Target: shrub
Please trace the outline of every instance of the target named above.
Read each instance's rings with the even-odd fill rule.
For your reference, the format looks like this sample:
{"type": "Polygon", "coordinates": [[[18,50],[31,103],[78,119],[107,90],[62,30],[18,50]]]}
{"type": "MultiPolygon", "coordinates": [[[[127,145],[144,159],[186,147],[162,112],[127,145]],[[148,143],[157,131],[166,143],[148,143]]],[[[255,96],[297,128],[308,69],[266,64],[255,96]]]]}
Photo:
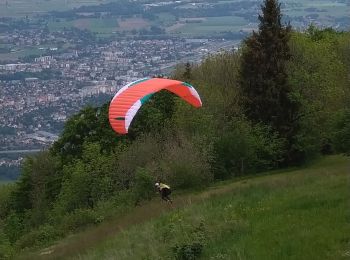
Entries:
{"type": "Polygon", "coordinates": [[[100,222],[100,219],[98,215],[91,209],[77,209],[72,212],[62,217],[62,220],[60,225],[62,230],[70,232],[72,232],[85,228],[89,226],[94,225],[100,222]]]}
{"type": "Polygon", "coordinates": [[[141,200],[150,200],[152,197],[154,193],[154,189],[153,185],[154,181],[152,176],[150,175],[146,169],[142,168],[137,168],[135,175],[135,184],[133,190],[133,191],[135,198],[135,202],[137,203],[141,200]]]}
{"type": "Polygon", "coordinates": [[[86,171],[84,163],[81,161],[77,161],[77,163],[64,167],[64,172],[65,178],[62,184],[62,188],[55,206],[55,210],[56,210],[58,214],[63,214],[66,212],[70,212],[78,208],[87,207],[91,205],[90,193],[91,189],[91,175],[86,171]]]}
{"type": "Polygon", "coordinates": [[[253,126],[248,122],[237,118],[232,126],[229,127],[224,130],[214,145],[214,159],[213,166],[214,174],[216,179],[226,179],[235,176],[276,168],[282,157],[284,144],[282,139],[279,139],[277,135],[270,130],[270,128],[262,125],[257,125],[253,126]]]}
{"type": "Polygon", "coordinates": [[[190,140],[178,137],[178,140],[173,139],[168,141],[165,146],[163,158],[160,162],[161,175],[162,179],[166,179],[173,187],[180,188],[198,187],[206,185],[212,181],[213,177],[210,171],[210,167],[206,159],[205,155],[200,153],[199,148],[194,145],[190,140]]]}
{"type": "Polygon", "coordinates": [[[192,260],[197,259],[201,256],[205,243],[205,229],[204,224],[202,221],[197,227],[193,228],[192,229],[188,238],[184,241],[180,243],[175,245],[172,249],[173,253],[174,253],[175,259],[182,260],[192,260]]]}
{"type": "Polygon", "coordinates": [[[346,153],[344,154],[350,155],[350,110],[346,110],[338,115],[335,120],[335,127],[334,125],[335,130],[333,134],[333,140],[335,148],[337,152],[346,153]]]}
{"type": "Polygon", "coordinates": [[[259,172],[272,169],[277,168],[282,161],[283,161],[283,157],[285,152],[285,139],[279,137],[277,133],[272,131],[270,127],[263,125],[257,125],[253,126],[252,131],[252,142],[255,153],[252,163],[252,168],[255,172],[259,172]]]}
{"type": "Polygon", "coordinates": [[[217,140],[214,145],[214,175],[216,179],[226,179],[238,175],[242,175],[246,171],[251,170],[255,151],[254,150],[253,144],[251,141],[251,130],[249,126],[250,125],[238,124],[239,127],[235,127],[231,129],[227,129],[217,140]]]}
{"type": "Polygon", "coordinates": [[[37,229],[29,232],[22,236],[16,243],[16,245],[20,248],[26,248],[38,246],[44,246],[48,244],[57,238],[61,235],[58,229],[50,225],[45,225],[41,226],[37,229]]]}
{"type": "Polygon", "coordinates": [[[15,186],[11,184],[8,184],[0,186],[0,219],[2,219],[7,215],[10,208],[10,196],[13,191],[15,186]]]}
{"type": "Polygon", "coordinates": [[[10,243],[12,244],[17,241],[22,234],[23,234],[24,230],[23,220],[23,216],[14,212],[11,212],[7,217],[4,223],[4,232],[7,236],[9,240],[10,243]]]}
{"type": "Polygon", "coordinates": [[[127,189],[131,188],[131,186],[135,181],[135,174],[140,166],[142,168],[147,168],[147,165],[151,164],[159,160],[159,158],[162,153],[162,149],[161,145],[159,141],[156,137],[149,135],[144,136],[140,137],[133,142],[128,149],[127,149],[122,153],[118,155],[118,159],[117,163],[118,167],[116,174],[114,177],[120,190],[127,189]]]}
{"type": "Polygon", "coordinates": [[[195,241],[188,244],[184,244],[175,246],[173,249],[175,256],[176,259],[183,260],[191,260],[196,259],[200,256],[202,252],[203,246],[201,243],[195,241]]]}
{"type": "Polygon", "coordinates": [[[116,214],[120,214],[124,213],[130,209],[134,204],[133,205],[134,200],[133,193],[129,190],[125,190],[123,191],[118,191],[115,195],[111,197],[106,200],[102,200],[98,202],[94,210],[96,212],[97,220],[98,221],[108,218],[113,217],[115,217],[116,214]]]}
{"type": "Polygon", "coordinates": [[[12,255],[13,257],[14,251],[14,250],[10,243],[9,239],[8,239],[3,231],[3,230],[0,229],[0,259],[7,259],[11,258],[12,255]]]}

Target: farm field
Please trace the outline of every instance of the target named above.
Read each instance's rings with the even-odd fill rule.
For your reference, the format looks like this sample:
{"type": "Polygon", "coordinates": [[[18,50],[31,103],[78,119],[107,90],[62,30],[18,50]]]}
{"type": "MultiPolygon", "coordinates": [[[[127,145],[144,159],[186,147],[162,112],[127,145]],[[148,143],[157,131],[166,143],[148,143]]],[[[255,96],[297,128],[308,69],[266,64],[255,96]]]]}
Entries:
{"type": "Polygon", "coordinates": [[[148,28],[150,24],[147,20],[140,18],[134,17],[136,18],[115,18],[111,17],[109,18],[85,18],[70,20],[69,21],[62,19],[58,19],[49,21],[48,26],[51,32],[52,31],[60,30],[64,28],[74,27],[82,30],[86,29],[98,34],[111,34],[117,31],[124,31],[139,30],[144,28],[148,28]]]}
{"type": "Polygon", "coordinates": [[[214,34],[218,32],[229,31],[239,31],[243,26],[247,25],[247,21],[243,18],[234,16],[224,16],[220,17],[210,17],[202,18],[202,20],[196,19],[200,22],[184,23],[178,23],[178,28],[176,28],[171,32],[184,34],[189,35],[214,34]]]}
{"type": "Polygon", "coordinates": [[[78,28],[82,30],[87,29],[93,32],[102,33],[110,33],[116,30],[118,26],[118,23],[116,18],[101,18],[103,19],[95,18],[80,18],[82,19],[77,19],[69,21],[67,21],[63,19],[59,19],[55,21],[50,21],[48,24],[49,29],[53,31],[63,29],[64,27],[68,28],[70,27],[74,27],[78,28]]]}
{"type": "MultiPolygon", "coordinates": [[[[50,18],[48,21],[48,26],[51,31],[61,30],[63,28],[75,27],[81,29],[87,29],[101,36],[107,36],[117,32],[128,32],[148,29],[152,26],[161,27],[168,34],[188,37],[197,36],[210,36],[219,34],[225,32],[237,32],[242,31],[249,32],[256,28],[255,16],[257,18],[259,12],[258,4],[256,7],[250,6],[248,10],[244,9],[233,11],[231,16],[220,16],[220,14],[199,17],[197,14],[187,17],[177,16],[176,13],[162,9],[158,12],[151,13],[152,18],[142,17],[136,13],[127,18],[118,16],[95,18],[73,17],[68,19],[64,18],[54,19],[50,18]],[[198,21],[191,21],[193,19],[198,21]]],[[[292,26],[296,28],[305,28],[308,24],[315,23],[324,27],[332,26],[337,27],[338,25],[344,28],[347,18],[350,20],[350,4],[345,1],[318,0],[316,1],[287,0],[281,1],[282,7],[282,11],[287,21],[291,21],[292,26]]],[[[26,1],[22,0],[1,0],[0,5],[0,16],[8,16],[23,17],[27,15],[32,16],[39,14],[44,14],[53,10],[58,11],[70,10],[84,5],[87,6],[103,4],[118,1],[102,0],[30,0],[26,1]]],[[[188,1],[184,1],[177,7],[180,13],[184,10],[200,11],[200,3],[209,4],[204,0],[194,5],[188,1]]],[[[237,0],[224,0],[213,4],[214,6],[222,4],[230,4],[238,2],[237,0]]],[[[8,56],[10,57],[16,56],[14,53],[8,56]]]]}
{"type": "Polygon", "coordinates": [[[0,60],[17,60],[18,58],[27,56],[32,55],[39,55],[45,52],[44,51],[37,48],[39,47],[29,47],[27,48],[19,49],[15,49],[14,51],[7,53],[0,53],[0,60]]]}

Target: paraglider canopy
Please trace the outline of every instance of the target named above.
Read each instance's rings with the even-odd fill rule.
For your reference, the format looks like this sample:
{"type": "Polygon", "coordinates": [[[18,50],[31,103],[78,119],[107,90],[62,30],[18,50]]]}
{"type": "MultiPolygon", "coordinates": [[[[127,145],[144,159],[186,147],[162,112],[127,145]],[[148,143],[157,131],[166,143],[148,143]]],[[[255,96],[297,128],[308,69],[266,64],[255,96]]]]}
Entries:
{"type": "Polygon", "coordinates": [[[155,93],[165,89],[177,95],[195,107],[202,107],[202,102],[197,92],[192,85],[181,81],[162,78],[145,78],[130,83],[120,89],[113,98],[110,104],[109,111],[109,122],[114,131],[120,134],[126,134],[133,119],[140,107],[155,93]]]}

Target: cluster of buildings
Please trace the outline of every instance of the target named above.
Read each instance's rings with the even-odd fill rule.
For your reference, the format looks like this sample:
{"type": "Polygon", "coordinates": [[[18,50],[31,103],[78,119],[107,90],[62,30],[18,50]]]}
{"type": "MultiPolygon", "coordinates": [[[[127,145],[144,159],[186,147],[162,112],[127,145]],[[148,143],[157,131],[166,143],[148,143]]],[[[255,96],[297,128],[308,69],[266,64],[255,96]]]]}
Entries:
{"type": "Polygon", "coordinates": [[[115,80],[97,81],[85,81],[86,86],[80,86],[74,81],[64,79],[56,80],[35,80],[33,79],[29,81],[19,81],[1,82],[0,97],[0,118],[2,118],[0,125],[0,145],[2,149],[37,148],[52,142],[56,138],[47,138],[49,135],[43,136],[43,130],[56,135],[61,131],[64,123],[70,115],[75,113],[88,103],[98,103],[93,99],[99,96],[104,96],[103,101],[107,101],[117,90],[117,84],[115,80]],[[1,131],[2,128],[11,129],[10,134],[6,131],[1,131]]]}
{"type": "Polygon", "coordinates": [[[197,39],[183,39],[179,37],[166,36],[140,39],[130,39],[124,38],[102,41],[89,32],[71,28],[50,32],[44,22],[37,20],[28,20],[25,25],[16,26],[10,32],[0,32],[0,44],[11,53],[27,53],[27,57],[16,60],[0,60],[0,166],[10,167],[19,165],[21,158],[1,157],[9,151],[20,150],[34,150],[46,148],[57,139],[67,119],[87,105],[100,105],[110,100],[120,87],[131,81],[144,77],[162,74],[166,74],[176,64],[189,61],[193,62],[198,61],[209,53],[224,47],[232,47],[233,43],[221,40],[197,39]]]}
{"type": "Polygon", "coordinates": [[[53,43],[56,39],[57,38],[53,35],[49,35],[44,29],[38,28],[26,28],[26,30],[23,30],[14,28],[11,34],[4,34],[0,35],[0,42],[4,44],[11,44],[12,47],[13,45],[13,51],[14,49],[15,51],[16,47],[28,46],[40,46],[40,45],[53,43]]]}
{"type": "Polygon", "coordinates": [[[23,161],[23,157],[19,157],[18,159],[12,159],[4,158],[0,158],[0,168],[1,166],[12,167],[18,167],[20,166],[22,161],[23,161]]]}
{"type": "MultiPolygon", "coordinates": [[[[46,35],[46,43],[59,38],[63,44],[70,44],[69,48],[46,47],[46,53],[25,62],[18,62],[4,63],[0,65],[0,144],[1,150],[31,149],[40,149],[49,145],[57,139],[67,119],[87,104],[98,105],[111,99],[120,87],[131,81],[144,77],[162,74],[171,67],[182,62],[198,60],[210,52],[225,46],[232,46],[231,43],[216,40],[198,39],[179,39],[172,38],[148,40],[116,40],[101,44],[94,42],[83,45],[68,34],[61,33],[60,35],[46,35]]],[[[30,41],[21,41],[17,46],[38,42],[36,36],[30,41]]],[[[24,37],[17,34],[16,37],[7,37],[6,42],[24,37]]],[[[30,37],[35,34],[27,33],[25,37],[30,37]]],[[[2,162],[9,165],[11,161],[7,161],[2,162]]],[[[11,164],[19,162],[15,160],[11,164]]]]}

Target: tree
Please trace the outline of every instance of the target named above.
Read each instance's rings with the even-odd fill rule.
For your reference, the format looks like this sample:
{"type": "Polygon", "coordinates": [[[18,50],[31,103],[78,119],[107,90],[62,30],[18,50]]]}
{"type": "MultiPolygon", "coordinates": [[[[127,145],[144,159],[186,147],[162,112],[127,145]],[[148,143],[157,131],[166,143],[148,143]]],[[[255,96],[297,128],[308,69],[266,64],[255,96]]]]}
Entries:
{"type": "Polygon", "coordinates": [[[335,145],[337,152],[346,153],[344,154],[350,155],[350,110],[344,110],[337,115],[335,122],[336,126],[335,129],[336,129],[334,133],[333,134],[333,141],[335,145]]]}
{"type": "Polygon", "coordinates": [[[334,139],[333,134],[338,131],[335,121],[349,102],[347,98],[348,89],[348,75],[349,67],[345,65],[346,58],[346,54],[343,43],[346,38],[349,43],[349,38],[340,33],[330,31],[330,29],[320,30],[310,26],[307,33],[300,33],[294,32],[290,40],[289,44],[292,57],[288,66],[288,75],[290,84],[293,86],[293,92],[298,93],[300,105],[298,124],[300,128],[296,142],[298,146],[299,151],[303,151],[304,159],[308,160],[313,158],[321,152],[323,153],[337,150],[334,143],[329,142],[334,139]]]}
{"type": "Polygon", "coordinates": [[[183,74],[183,76],[184,80],[189,81],[192,77],[192,70],[191,65],[188,61],[185,65],[185,70],[183,74]]]}
{"type": "Polygon", "coordinates": [[[128,135],[131,139],[135,139],[136,137],[146,133],[153,132],[153,133],[158,132],[166,126],[167,126],[171,119],[175,111],[176,105],[176,96],[172,93],[166,90],[162,90],[152,96],[150,100],[145,104],[144,104],[136,115],[131,124],[128,135]]]}
{"type": "Polygon", "coordinates": [[[80,158],[82,154],[83,143],[86,141],[91,142],[99,142],[102,150],[109,152],[113,150],[117,146],[127,140],[128,136],[117,136],[115,132],[109,127],[108,111],[109,105],[109,101],[99,108],[95,108],[87,106],[78,113],[70,118],[66,123],[63,131],[59,139],[55,142],[51,148],[52,154],[59,156],[66,163],[71,161],[75,158],[80,158]]]}
{"type": "Polygon", "coordinates": [[[297,121],[299,105],[297,99],[293,99],[293,90],[291,86],[288,82],[288,76],[286,70],[287,61],[291,58],[288,43],[290,36],[291,26],[282,26],[281,21],[280,5],[277,0],[265,0],[262,10],[262,15],[259,15],[260,24],[258,32],[254,32],[250,37],[245,40],[245,47],[243,50],[241,62],[240,82],[243,105],[246,116],[254,122],[269,125],[282,136],[281,137],[286,139],[286,162],[294,161],[295,151],[293,147],[293,138],[296,134],[298,127],[297,121]]]}

